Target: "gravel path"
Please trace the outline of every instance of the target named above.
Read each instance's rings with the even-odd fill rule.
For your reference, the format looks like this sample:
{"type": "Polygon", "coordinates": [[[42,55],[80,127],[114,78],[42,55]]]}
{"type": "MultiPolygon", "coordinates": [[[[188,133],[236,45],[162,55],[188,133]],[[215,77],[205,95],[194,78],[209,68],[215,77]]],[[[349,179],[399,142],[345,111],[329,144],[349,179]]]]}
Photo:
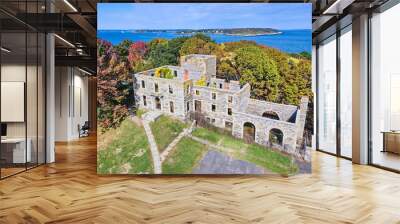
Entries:
{"type": "Polygon", "coordinates": [[[194,127],[195,123],[195,121],[193,121],[190,127],[185,129],[172,141],[162,153],[161,156],[161,162],[165,162],[164,161],[167,157],[169,154],[183,137],[186,136],[191,133],[194,127]]]}
{"type": "Polygon", "coordinates": [[[162,114],[154,111],[151,111],[146,113],[142,116],[143,122],[143,126],[145,130],[148,140],[149,143],[153,161],[154,171],[155,174],[161,174],[162,172],[161,160],[157,145],[149,124],[162,114]]]}

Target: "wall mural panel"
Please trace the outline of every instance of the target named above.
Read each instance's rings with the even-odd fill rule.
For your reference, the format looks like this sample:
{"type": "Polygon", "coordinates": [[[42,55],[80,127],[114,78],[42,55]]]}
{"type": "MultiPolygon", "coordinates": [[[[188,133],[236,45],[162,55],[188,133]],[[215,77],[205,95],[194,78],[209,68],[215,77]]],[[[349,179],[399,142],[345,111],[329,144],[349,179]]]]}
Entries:
{"type": "Polygon", "coordinates": [[[98,137],[98,174],[272,174],[291,175],[311,172],[310,150],[313,122],[311,80],[311,4],[268,4],[262,3],[240,4],[197,4],[193,3],[175,4],[99,3],[98,8],[98,137]]]}

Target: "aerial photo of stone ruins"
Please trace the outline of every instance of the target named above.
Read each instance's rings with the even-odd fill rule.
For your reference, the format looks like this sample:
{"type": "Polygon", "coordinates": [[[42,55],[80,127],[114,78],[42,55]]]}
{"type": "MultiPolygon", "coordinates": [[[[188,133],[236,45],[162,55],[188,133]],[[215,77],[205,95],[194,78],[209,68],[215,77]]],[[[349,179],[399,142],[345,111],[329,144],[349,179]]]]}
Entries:
{"type": "MultiPolygon", "coordinates": [[[[299,172],[303,163],[309,163],[309,153],[303,145],[303,133],[307,115],[308,97],[302,97],[299,105],[288,105],[253,99],[250,97],[251,87],[247,82],[241,84],[237,81],[216,78],[216,55],[191,54],[180,57],[180,66],[167,65],[132,74],[136,113],[131,116],[131,122],[144,129],[140,140],[148,140],[146,146],[133,155],[127,154],[126,156],[142,156],[148,153],[151,170],[134,171],[134,173],[144,174],[148,173],[161,174],[265,174],[278,173],[287,175],[299,172]]],[[[122,173],[129,173],[132,168],[129,162],[113,172],[122,173]]]]}
{"type": "Polygon", "coordinates": [[[131,4],[127,5],[99,4],[99,22],[97,39],[97,174],[121,174],[149,175],[158,174],[245,174],[289,176],[311,172],[311,156],[310,151],[313,137],[314,97],[312,89],[311,62],[312,33],[310,8],[306,5],[280,6],[272,4],[131,4]],[[290,15],[302,12],[301,19],[290,15]]]}

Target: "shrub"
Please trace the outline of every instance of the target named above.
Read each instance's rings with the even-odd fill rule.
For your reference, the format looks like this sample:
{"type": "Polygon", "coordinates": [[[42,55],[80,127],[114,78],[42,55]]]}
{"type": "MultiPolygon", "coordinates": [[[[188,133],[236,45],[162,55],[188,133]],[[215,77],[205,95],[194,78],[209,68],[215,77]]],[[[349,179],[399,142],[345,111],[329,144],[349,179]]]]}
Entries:
{"type": "Polygon", "coordinates": [[[206,76],[205,75],[201,75],[200,79],[198,79],[195,83],[196,85],[201,86],[206,86],[207,80],[206,81],[206,76]]]}
{"type": "Polygon", "coordinates": [[[164,67],[156,69],[155,74],[156,77],[160,78],[173,79],[174,77],[173,73],[172,75],[172,70],[168,68],[164,67]]]}

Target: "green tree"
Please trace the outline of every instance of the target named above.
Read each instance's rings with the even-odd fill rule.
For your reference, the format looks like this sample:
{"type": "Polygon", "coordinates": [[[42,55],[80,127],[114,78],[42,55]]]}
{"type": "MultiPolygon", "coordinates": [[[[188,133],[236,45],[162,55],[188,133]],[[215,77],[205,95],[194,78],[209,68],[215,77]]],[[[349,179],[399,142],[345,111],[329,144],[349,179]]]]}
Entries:
{"type": "Polygon", "coordinates": [[[217,43],[207,41],[203,39],[195,37],[191,37],[184,42],[180,50],[180,56],[192,54],[209,54],[216,55],[217,59],[223,57],[223,51],[220,45],[216,44],[217,43]]]}
{"type": "Polygon", "coordinates": [[[193,35],[192,38],[195,38],[200,39],[206,42],[210,42],[214,43],[216,42],[212,40],[211,37],[205,34],[201,33],[197,33],[193,35]]]}
{"type": "Polygon", "coordinates": [[[134,43],[130,40],[125,40],[123,41],[119,44],[114,46],[114,48],[117,54],[121,57],[127,58],[129,54],[129,47],[134,43]]]}
{"type": "Polygon", "coordinates": [[[149,43],[149,55],[148,59],[150,62],[154,67],[158,67],[166,65],[178,65],[179,63],[180,52],[181,48],[184,43],[188,38],[186,37],[178,37],[180,38],[175,38],[171,40],[158,39],[154,40],[149,43]]]}
{"type": "Polygon", "coordinates": [[[304,51],[300,53],[298,54],[304,58],[304,59],[311,60],[312,57],[310,52],[309,52],[304,51]]]}
{"type": "Polygon", "coordinates": [[[231,80],[239,80],[240,78],[239,74],[238,73],[233,65],[231,60],[227,59],[223,59],[225,60],[221,60],[217,66],[217,77],[222,79],[231,80]]]}
{"type": "Polygon", "coordinates": [[[225,46],[225,50],[228,51],[234,51],[240,48],[252,46],[258,46],[258,44],[254,41],[241,40],[239,41],[233,42],[229,42],[224,44],[225,46]]]}
{"type": "Polygon", "coordinates": [[[235,51],[234,63],[233,63],[236,69],[240,76],[240,80],[241,84],[249,83],[252,89],[251,94],[254,98],[261,99],[276,102],[279,96],[279,88],[282,82],[282,78],[279,73],[275,62],[271,59],[269,55],[264,52],[261,48],[254,46],[250,46],[246,47],[240,48],[235,51]]]}
{"type": "Polygon", "coordinates": [[[171,64],[171,61],[175,61],[176,60],[174,55],[169,52],[168,47],[168,41],[164,40],[166,41],[161,41],[157,43],[155,43],[152,41],[149,45],[149,55],[148,59],[149,61],[153,66],[154,67],[158,67],[171,64]]]}
{"type": "Polygon", "coordinates": [[[170,59],[170,64],[173,65],[178,65],[179,63],[180,55],[180,51],[185,41],[189,39],[188,37],[176,37],[178,38],[171,39],[168,43],[168,48],[167,52],[171,55],[172,55],[175,57],[170,59]]]}

